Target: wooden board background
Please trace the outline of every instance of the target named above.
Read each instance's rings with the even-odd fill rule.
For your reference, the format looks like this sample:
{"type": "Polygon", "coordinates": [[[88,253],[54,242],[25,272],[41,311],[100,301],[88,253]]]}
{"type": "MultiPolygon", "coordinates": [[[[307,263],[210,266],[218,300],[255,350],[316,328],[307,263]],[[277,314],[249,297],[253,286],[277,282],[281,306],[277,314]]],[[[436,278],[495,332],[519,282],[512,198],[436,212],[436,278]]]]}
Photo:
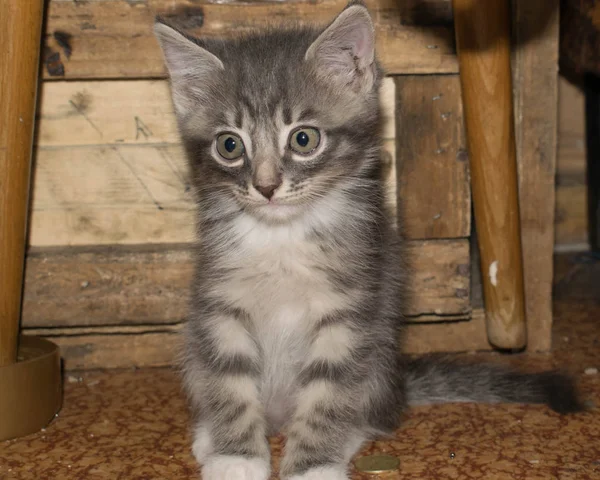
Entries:
{"type": "Polygon", "coordinates": [[[553,256],[554,240],[554,216],[557,131],[558,79],[559,0],[537,0],[530,2],[512,1],[514,51],[512,66],[514,98],[516,145],[518,169],[520,213],[528,338],[527,349],[531,351],[547,351],[551,348],[553,256]],[[542,31],[539,27],[542,19],[547,20],[542,31]],[[538,33],[534,42],[531,37],[533,32],[538,33]]]}
{"type": "MultiPolygon", "coordinates": [[[[127,0],[49,0],[39,128],[37,133],[30,241],[33,252],[28,261],[24,308],[25,331],[50,336],[65,349],[67,368],[167,364],[184,314],[193,214],[184,161],[175,128],[160,52],[151,32],[152,16],[159,12],[199,35],[212,36],[264,26],[267,18],[277,22],[293,17],[303,22],[327,22],[346,5],[346,0],[294,0],[282,3],[185,1],[149,0],[140,2],[127,0]]],[[[406,199],[400,210],[419,263],[413,319],[418,323],[408,329],[412,351],[488,349],[482,311],[471,312],[469,276],[470,193],[453,38],[451,0],[368,0],[377,26],[379,53],[388,72],[399,76],[387,80],[382,100],[386,107],[385,162],[390,197],[406,199]]],[[[552,19],[543,32],[536,27],[541,15],[556,8],[558,0],[513,3],[515,41],[519,44],[514,61],[515,97],[528,306],[533,351],[549,348],[550,293],[555,157],[556,46],[557,22],[552,19]],[[540,99],[540,84],[546,93],[540,99]]],[[[572,235],[577,229],[569,215],[561,222],[560,207],[572,209],[574,193],[560,188],[560,177],[574,179],[580,166],[562,168],[559,156],[557,231],[569,221],[572,235]]]]}
{"type": "MultiPolygon", "coordinates": [[[[133,1],[129,0],[97,0],[84,2],[77,0],[51,0],[48,7],[46,33],[46,50],[43,65],[44,79],[136,78],[165,77],[165,72],[158,46],[152,34],[152,27],[155,15],[159,14],[202,37],[229,36],[265,26],[271,23],[282,23],[294,19],[300,23],[327,24],[346,6],[347,0],[300,0],[288,2],[214,2],[203,0],[176,1],[164,0],[133,1]]],[[[412,73],[442,73],[457,72],[452,26],[451,0],[367,0],[376,25],[378,51],[383,64],[389,74],[412,73]]]]}
{"type": "MultiPolygon", "coordinates": [[[[66,329],[31,328],[26,330],[28,334],[44,336],[60,346],[65,370],[108,368],[169,367],[175,363],[181,340],[180,334],[182,323],[171,325],[128,327],[73,328],[66,329]]],[[[407,328],[405,353],[422,354],[442,351],[451,352],[469,352],[489,349],[485,327],[484,312],[480,310],[475,310],[470,321],[415,324],[407,328]]]]}
{"type": "MultiPolygon", "coordinates": [[[[22,325],[24,334],[45,336],[58,344],[67,369],[170,365],[179,340],[178,334],[186,314],[189,283],[192,273],[191,251],[187,245],[143,247],[112,247],[40,249],[29,253],[26,270],[22,325]]],[[[416,272],[412,290],[413,298],[409,320],[407,350],[416,353],[444,350],[458,351],[484,349],[488,348],[483,317],[472,317],[470,297],[470,256],[468,239],[410,241],[411,258],[416,272]]]]}
{"type": "MultiPolygon", "coordinates": [[[[192,275],[193,259],[190,247],[186,245],[169,245],[151,246],[139,247],[103,247],[68,249],[43,249],[29,253],[26,269],[22,322],[24,327],[93,327],[115,325],[161,325],[181,322],[186,315],[187,294],[192,275]]],[[[412,266],[416,271],[414,281],[411,287],[412,299],[408,314],[416,317],[414,321],[436,321],[469,317],[470,309],[469,243],[467,239],[414,241],[409,242],[412,266]]]]}
{"type": "MultiPolygon", "coordinates": [[[[166,81],[137,80],[123,81],[44,82],[42,90],[36,148],[29,240],[30,246],[93,245],[161,243],[184,243],[193,240],[193,204],[187,181],[187,169],[177,130],[166,81]]],[[[384,135],[388,153],[390,192],[395,191],[394,102],[394,83],[388,78],[382,91],[382,104],[386,106],[384,135]]]]}
{"type": "MultiPolygon", "coordinates": [[[[133,81],[97,81],[45,82],[42,91],[35,159],[29,242],[31,246],[166,243],[183,243],[193,240],[192,200],[187,182],[187,169],[178,137],[166,81],[137,80],[133,81]]],[[[390,207],[395,211],[397,195],[407,200],[402,206],[406,236],[414,239],[467,237],[470,232],[470,189],[457,75],[427,77],[411,76],[397,78],[399,94],[396,100],[396,85],[391,77],[386,78],[381,96],[385,119],[384,140],[390,207]],[[402,122],[396,125],[396,102],[400,105],[402,122]],[[396,156],[399,152],[401,169],[396,169],[396,156]]]]}
{"type": "Polygon", "coordinates": [[[580,88],[564,78],[559,79],[559,106],[558,147],[556,181],[555,248],[560,251],[589,250],[587,207],[586,162],[585,117],[584,94],[580,88]]]}
{"type": "MultiPolygon", "coordinates": [[[[185,243],[193,240],[193,204],[187,181],[187,169],[178,136],[166,80],[101,81],[45,82],[42,89],[36,145],[29,241],[31,247],[161,243],[185,243]]],[[[403,216],[409,219],[404,229],[408,239],[468,237],[470,226],[470,191],[457,75],[424,77],[408,76],[396,80],[400,86],[398,101],[402,109],[401,118],[407,118],[396,126],[396,85],[391,77],[386,78],[381,96],[385,119],[384,138],[386,170],[390,207],[395,211],[397,195],[409,200],[404,206],[403,216]],[[401,152],[400,170],[396,171],[396,153],[401,152]],[[424,103],[421,98],[440,98],[424,103]],[[402,187],[397,189],[397,177],[402,187]]]]}
{"type": "Polygon", "coordinates": [[[470,236],[471,203],[468,155],[466,150],[460,87],[458,75],[436,76],[418,76],[410,75],[394,77],[396,85],[396,113],[397,193],[404,227],[410,238],[457,238],[470,236]]]}

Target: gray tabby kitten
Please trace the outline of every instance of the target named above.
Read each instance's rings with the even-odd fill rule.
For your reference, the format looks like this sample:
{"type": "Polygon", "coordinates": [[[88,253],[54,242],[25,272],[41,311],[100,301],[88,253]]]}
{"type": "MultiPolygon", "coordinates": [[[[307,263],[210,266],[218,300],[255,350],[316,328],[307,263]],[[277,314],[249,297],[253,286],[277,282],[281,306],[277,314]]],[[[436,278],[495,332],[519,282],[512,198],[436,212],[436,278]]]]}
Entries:
{"type": "Polygon", "coordinates": [[[231,40],[195,39],[159,21],[155,27],[170,74],[173,100],[199,205],[198,222],[197,273],[193,282],[191,308],[185,334],[184,381],[196,415],[193,453],[202,466],[203,480],[266,480],[271,472],[267,435],[281,430],[288,436],[280,476],[287,480],[347,480],[347,464],[365,440],[393,432],[406,405],[436,402],[541,402],[563,412],[580,409],[571,381],[556,374],[529,375],[483,366],[463,366],[427,360],[410,361],[397,354],[403,305],[402,284],[407,281],[399,242],[384,209],[384,187],[381,180],[381,116],[378,93],[383,74],[374,56],[374,27],[365,7],[352,2],[324,31],[302,28],[275,30],[231,40]]]}

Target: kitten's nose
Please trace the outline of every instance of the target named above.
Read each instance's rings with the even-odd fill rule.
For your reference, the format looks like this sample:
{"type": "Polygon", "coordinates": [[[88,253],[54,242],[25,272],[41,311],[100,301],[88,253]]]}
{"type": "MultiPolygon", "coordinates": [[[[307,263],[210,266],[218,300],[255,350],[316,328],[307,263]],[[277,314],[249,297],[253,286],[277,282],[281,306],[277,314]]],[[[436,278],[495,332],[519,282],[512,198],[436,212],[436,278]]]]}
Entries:
{"type": "Polygon", "coordinates": [[[276,183],[278,184],[270,184],[265,186],[259,185],[255,185],[256,190],[257,190],[266,198],[270,200],[274,194],[275,190],[282,184],[280,183],[276,183]]]}

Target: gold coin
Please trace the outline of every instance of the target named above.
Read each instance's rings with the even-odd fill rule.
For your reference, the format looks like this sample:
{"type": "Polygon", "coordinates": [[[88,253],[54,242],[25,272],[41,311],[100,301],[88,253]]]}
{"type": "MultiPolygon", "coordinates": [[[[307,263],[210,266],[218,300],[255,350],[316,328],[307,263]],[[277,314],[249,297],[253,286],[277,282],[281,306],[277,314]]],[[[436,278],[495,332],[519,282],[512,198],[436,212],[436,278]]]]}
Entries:
{"type": "Polygon", "coordinates": [[[398,458],[387,455],[368,455],[360,458],[355,461],[355,465],[358,471],[371,474],[378,474],[392,471],[398,469],[400,462],[398,458]]]}

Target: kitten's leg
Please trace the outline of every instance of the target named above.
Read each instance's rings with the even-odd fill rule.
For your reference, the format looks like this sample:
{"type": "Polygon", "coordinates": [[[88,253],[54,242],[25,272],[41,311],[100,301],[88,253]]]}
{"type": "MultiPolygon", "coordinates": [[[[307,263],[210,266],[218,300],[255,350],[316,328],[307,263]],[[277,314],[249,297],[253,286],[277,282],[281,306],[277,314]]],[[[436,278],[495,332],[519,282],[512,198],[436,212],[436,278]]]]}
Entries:
{"type": "Polygon", "coordinates": [[[359,448],[365,438],[364,428],[365,420],[365,398],[371,394],[363,379],[367,373],[364,366],[371,354],[351,328],[341,323],[333,325],[326,325],[319,330],[301,375],[302,386],[298,394],[297,407],[287,433],[288,437],[282,465],[282,478],[288,480],[346,480],[349,461],[359,448]]]}
{"type": "Polygon", "coordinates": [[[193,454],[202,465],[202,480],[267,480],[270,472],[269,449],[266,437],[266,426],[257,383],[259,377],[258,362],[259,354],[257,346],[244,326],[244,314],[240,312],[229,312],[225,314],[204,315],[201,323],[192,321],[188,325],[186,335],[186,356],[184,368],[184,380],[194,408],[200,416],[194,432],[193,454]]]}

